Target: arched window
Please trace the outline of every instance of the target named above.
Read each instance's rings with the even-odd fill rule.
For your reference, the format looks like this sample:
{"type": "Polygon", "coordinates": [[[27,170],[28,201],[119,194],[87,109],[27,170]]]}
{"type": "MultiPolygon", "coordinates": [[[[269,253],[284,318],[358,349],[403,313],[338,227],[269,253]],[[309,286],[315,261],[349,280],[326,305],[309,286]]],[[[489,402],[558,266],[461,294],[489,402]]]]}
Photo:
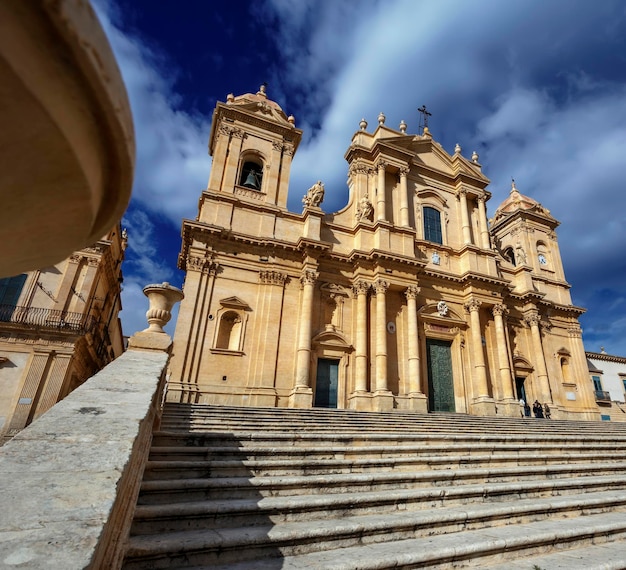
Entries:
{"type": "Polygon", "coordinates": [[[427,206],[423,208],[424,235],[424,239],[431,242],[441,244],[443,244],[441,222],[441,214],[437,209],[427,206]]]}
{"type": "Polygon", "coordinates": [[[567,357],[563,356],[560,360],[561,369],[563,382],[566,383],[571,383],[572,379],[571,380],[571,375],[569,361],[567,357]]]}
{"type": "Polygon", "coordinates": [[[502,256],[514,266],[516,265],[514,252],[512,247],[509,247],[505,249],[502,256]]]}
{"type": "Polygon", "coordinates": [[[240,176],[239,185],[255,190],[261,190],[263,174],[263,167],[259,162],[248,160],[244,162],[240,176]]]}
{"type": "Polygon", "coordinates": [[[236,311],[228,311],[223,313],[220,320],[216,345],[216,348],[221,349],[237,351],[240,350],[241,330],[242,319],[236,311]]]}

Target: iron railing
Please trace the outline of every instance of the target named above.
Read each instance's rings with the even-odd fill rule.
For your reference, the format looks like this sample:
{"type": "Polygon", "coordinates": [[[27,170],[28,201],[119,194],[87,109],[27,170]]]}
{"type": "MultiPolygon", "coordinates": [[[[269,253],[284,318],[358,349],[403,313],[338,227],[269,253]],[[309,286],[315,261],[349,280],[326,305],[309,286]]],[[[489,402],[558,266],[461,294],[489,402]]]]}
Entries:
{"type": "Polygon", "coordinates": [[[81,334],[85,334],[93,329],[97,322],[92,316],[81,313],[71,312],[59,310],[34,307],[28,307],[9,305],[0,305],[0,322],[11,323],[40,327],[46,329],[73,332],[81,334]]]}
{"type": "Polygon", "coordinates": [[[596,401],[609,402],[611,401],[610,393],[607,391],[599,390],[595,390],[595,397],[596,401]]]}

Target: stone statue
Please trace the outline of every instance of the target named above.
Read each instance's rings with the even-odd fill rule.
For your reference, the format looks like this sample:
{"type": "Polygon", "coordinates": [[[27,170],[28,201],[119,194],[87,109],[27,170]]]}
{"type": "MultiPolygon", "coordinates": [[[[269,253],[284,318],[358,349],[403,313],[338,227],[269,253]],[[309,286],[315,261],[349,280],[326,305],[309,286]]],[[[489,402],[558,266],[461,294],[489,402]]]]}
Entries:
{"type": "Polygon", "coordinates": [[[358,221],[371,220],[373,212],[373,207],[371,203],[367,194],[360,200],[357,208],[356,217],[358,221]]]}
{"type": "Polygon", "coordinates": [[[323,200],[325,191],[323,183],[319,181],[311,187],[307,192],[307,194],[303,197],[302,202],[305,207],[319,207],[323,200]]]}
{"type": "Polygon", "coordinates": [[[520,242],[517,242],[515,248],[515,257],[516,265],[525,265],[527,262],[526,254],[520,242]]]}

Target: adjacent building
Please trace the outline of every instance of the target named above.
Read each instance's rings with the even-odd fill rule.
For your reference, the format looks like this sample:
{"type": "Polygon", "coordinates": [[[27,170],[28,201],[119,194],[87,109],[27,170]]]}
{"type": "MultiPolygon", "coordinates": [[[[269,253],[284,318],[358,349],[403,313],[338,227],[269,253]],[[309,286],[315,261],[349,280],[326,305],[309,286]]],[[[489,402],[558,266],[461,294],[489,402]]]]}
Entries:
{"type": "Polygon", "coordinates": [[[466,159],[458,144],[451,155],[436,142],[426,127],[421,134],[409,134],[405,123],[390,129],[382,112],[373,131],[363,119],[346,152],[349,200],[339,212],[323,211],[325,188],[321,180],[304,193],[302,213],[289,212],[287,206],[289,187],[290,167],[303,133],[262,88],[256,93],[233,97],[215,107],[209,142],[213,163],[207,188],[200,197],[197,219],[183,221],[179,267],[186,271],[185,294],[177,321],[167,398],[172,401],[258,406],[321,407],[381,410],[443,411],[520,417],[520,399],[550,404],[553,418],[599,419],[599,413],[589,378],[578,318],[585,311],[573,305],[561,261],[556,231],[559,222],[537,202],[521,193],[513,182],[510,194],[488,221],[487,204],[491,196],[476,153],[466,159]]]}
{"type": "Polygon", "coordinates": [[[612,421],[626,421],[626,357],[607,354],[602,347],[600,352],[586,352],[589,374],[593,387],[596,400],[603,420],[612,421]]]}
{"type": "Polygon", "coordinates": [[[91,246],[78,250],[67,259],[48,267],[0,280],[0,442],[9,439],[124,351],[124,342],[118,314],[121,309],[120,297],[122,277],[121,267],[127,243],[126,236],[119,224],[105,236],[91,246]]]}

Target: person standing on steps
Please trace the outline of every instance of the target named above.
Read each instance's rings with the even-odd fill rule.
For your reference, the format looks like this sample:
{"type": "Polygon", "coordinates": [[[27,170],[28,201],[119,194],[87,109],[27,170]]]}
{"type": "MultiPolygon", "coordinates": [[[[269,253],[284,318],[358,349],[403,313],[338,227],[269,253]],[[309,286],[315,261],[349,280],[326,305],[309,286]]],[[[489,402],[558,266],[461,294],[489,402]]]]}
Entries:
{"type": "Polygon", "coordinates": [[[525,403],[524,407],[524,411],[525,417],[531,417],[531,409],[529,404],[527,403],[525,403]]]}
{"type": "Polygon", "coordinates": [[[551,419],[551,411],[549,406],[547,402],[543,405],[544,414],[546,419],[551,419]]]}
{"type": "Polygon", "coordinates": [[[541,405],[536,399],[533,405],[533,412],[536,418],[542,418],[544,417],[543,413],[543,409],[541,405]]]}
{"type": "Polygon", "coordinates": [[[526,404],[523,398],[520,398],[519,402],[520,408],[520,413],[522,418],[526,417],[525,416],[525,410],[526,404]]]}

